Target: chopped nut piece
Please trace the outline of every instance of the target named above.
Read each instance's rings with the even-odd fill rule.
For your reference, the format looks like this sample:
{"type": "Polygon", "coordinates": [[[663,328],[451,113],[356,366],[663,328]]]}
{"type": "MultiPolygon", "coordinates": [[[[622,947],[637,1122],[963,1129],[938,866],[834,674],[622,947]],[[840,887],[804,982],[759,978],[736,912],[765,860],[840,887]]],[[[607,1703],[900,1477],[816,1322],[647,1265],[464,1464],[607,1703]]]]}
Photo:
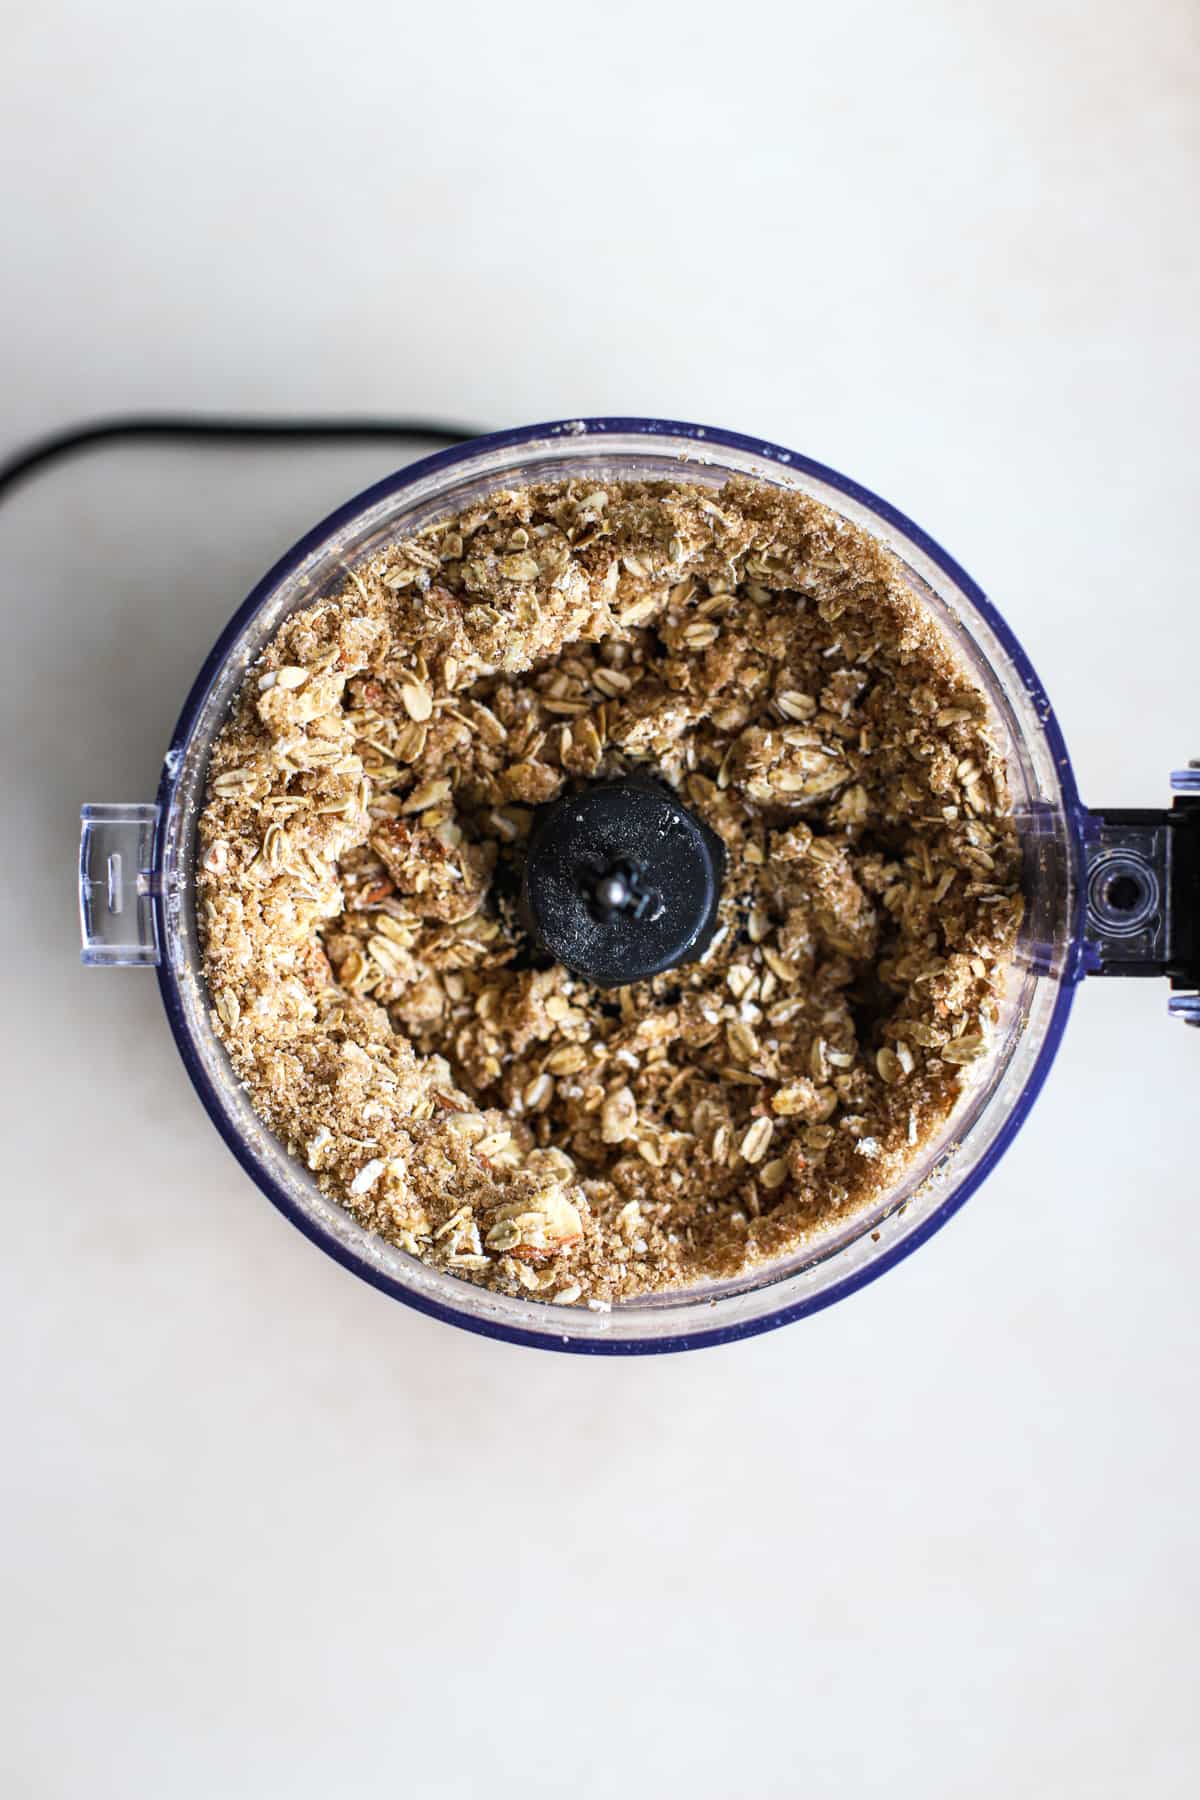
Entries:
{"type": "Polygon", "coordinates": [[[601,1118],[601,1137],[606,1144],[618,1144],[634,1136],[637,1124],[637,1105],[630,1087],[621,1086],[604,1101],[601,1118]]]}
{"type": "Polygon", "coordinates": [[[526,1201],[502,1205],[493,1216],[493,1221],[483,1240],[486,1247],[528,1259],[557,1254],[580,1240],[583,1234],[582,1220],[578,1209],[557,1189],[547,1189],[526,1201]]]}
{"type": "Polygon", "coordinates": [[[383,1159],[372,1159],[364,1165],[354,1177],[350,1184],[350,1193],[358,1197],[371,1191],[376,1184],[385,1167],[383,1159]]]}

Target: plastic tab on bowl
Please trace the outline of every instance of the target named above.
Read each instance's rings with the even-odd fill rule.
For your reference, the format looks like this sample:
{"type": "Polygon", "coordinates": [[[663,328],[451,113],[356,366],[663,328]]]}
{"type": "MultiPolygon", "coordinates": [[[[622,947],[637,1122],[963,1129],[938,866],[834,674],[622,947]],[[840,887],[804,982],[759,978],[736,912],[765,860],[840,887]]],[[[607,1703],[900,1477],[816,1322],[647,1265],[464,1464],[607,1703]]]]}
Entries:
{"type": "Polygon", "coordinates": [[[79,889],[82,963],[91,966],[154,966],[160,961],[157,927],[151,898],[154,837],[159,817],[157,804],[86,804],[81,810],[79,889]]]}

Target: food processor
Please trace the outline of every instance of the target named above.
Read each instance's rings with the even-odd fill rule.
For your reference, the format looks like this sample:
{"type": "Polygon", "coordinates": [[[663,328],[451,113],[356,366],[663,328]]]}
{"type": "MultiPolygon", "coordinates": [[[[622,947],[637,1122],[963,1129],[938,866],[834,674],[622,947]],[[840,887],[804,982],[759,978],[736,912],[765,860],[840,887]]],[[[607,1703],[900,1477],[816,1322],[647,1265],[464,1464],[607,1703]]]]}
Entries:
{"type": "MultiPolygon", "coordinates": [[[[95,966],[154,966],[175,1041],[205,1109],[242,1166],[274,1204],[321,1249],[380,1289],[435,1318],[511,1342],[583,1353],[646,1353],[702,1347],[771,1329],[825,1307],[884,1272],[943,1225],[992,1170],[1028,1114],[1059,1047],[1078,983],[1084,976],[1161,976],[1171,983],[1170,1011],[1187,1024],[1200,1020],[1200,764],[1175,772],[1169,810],[1090,810],[1081,804],[1059,725],[1028,657],[984,593],[934,541],[898,511],[851,480],[795,452],[733,432],[670,421],[603,417],[544,424],[474,439],[407,466],[340,508],[299,542],[263,579],[222,632],[183,706],[154,802],[83,807],[78,878],[84,963],[95,966]],[[355,566],[393,540],[461,510],[492,489],[580,477],[600,481],[674,479],[718,488],[733,474],[804,492],[884,544],[986,698],[996,742],[1005,754],[1023,855],[1025,913],[992,1043],[952,1113],[899,1183],[872,1208],[820,1227],[793,1256],[725,1281],[623,1301],[607,1312],[496,1293],[432,1268],[367,1231],[321,1191],[314,1177],[258,1120],[211,1024],[195,907],[195,843],[211,746],[247,673],[289,614],[339,590],[355,566]]],[[[600,870],[598,891],[615,916],[640,917],[637,867],[615,863],[600,870]]],[[[710,920],[720,868],[697,844],[698,916],[710,920]]],[[[537,880],[553,889],[557,841],[551,833],[537,880]]],[[[554,941],[544,903],[540,936],[554,941]]],[[[628,810],[629,792],[609,799],[628,810]]]]}

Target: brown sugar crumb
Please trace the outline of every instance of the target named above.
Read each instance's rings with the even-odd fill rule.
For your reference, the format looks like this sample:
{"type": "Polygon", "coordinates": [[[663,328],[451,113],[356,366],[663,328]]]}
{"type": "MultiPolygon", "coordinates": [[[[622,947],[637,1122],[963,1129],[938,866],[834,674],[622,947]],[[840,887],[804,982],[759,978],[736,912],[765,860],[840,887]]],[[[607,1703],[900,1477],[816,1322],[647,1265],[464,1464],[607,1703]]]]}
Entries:
{"type": "Polygon", "coordinates": [[[991,738],[984,699],[887,553],[868,536],[808,498],[736,478],[718,490],[684,482],[552,483],[499,493],[374,555],[341,592],[289,617],[249,678],[214,748],[199,847],[198,890],[214,1022],[262,1119],[362,1224],[425,1262],[503,1292],[592,1305],[741,1272],[791,1252],[828,1223],[879,1202],[946,1118],[989,1039],[1021,911],[1018,848],[1002,755],[991,738]],[[725,842],[728,860],[717,933],[701,961],[632,987],[608,991],[533,958],[512,904],[535,809],[573,783],[641,769],[668,781],[725,842]]]}

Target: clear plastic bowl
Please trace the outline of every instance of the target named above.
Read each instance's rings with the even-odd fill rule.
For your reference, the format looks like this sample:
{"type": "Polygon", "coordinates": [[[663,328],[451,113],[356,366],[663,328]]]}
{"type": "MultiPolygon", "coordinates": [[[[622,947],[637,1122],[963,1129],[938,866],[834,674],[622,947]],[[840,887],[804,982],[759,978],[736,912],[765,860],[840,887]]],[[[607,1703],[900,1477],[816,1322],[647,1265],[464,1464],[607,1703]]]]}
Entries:
{"type": "Polygon", "coordinates": [[[725,431],[662,420],[593,419],[534,426],[472,441],[404,468],[342,507],[288,553],[249,596],[215,646],[182,710],[155,805],[85,809],[80,863],[85,962],[156,962],[166,1010],[182,1057],[209,1115],[244,1168],[289,1219],[339,1262],[394,1297],[447,1322],[509,1341],[578,1353],[643,1353],[701,1347],[764,1331],[829,1305],[879,1275],[936,1231],[977,1187],[1011,1141],[1040,1089],[1059,1043],[1082,962],[1082,812],[1065,748],[1046,695],[1021,647],[981,591],[940,547],[893,508],[848,479],[793,452],[725,431]],[[621,1303],[607,1313],[503,1296],[435,1270],[366,1231],[326,1196],[256,1117],[211,1026],[194,909],[194,846],[210,748],[244,676],[286,615],[341,587],[347,570],[397,535],[416,529],[500,485],[584,475],[594,479],[681,478],[718,487],[731,472],[803,491],[870,532],[891,550],[988,697],[1006,757],[1025,850],[1026,915],[994,1048],[945,1127],[886,1201],[814,1235],[799,1253],[741,1278],[621,1303]]]}

